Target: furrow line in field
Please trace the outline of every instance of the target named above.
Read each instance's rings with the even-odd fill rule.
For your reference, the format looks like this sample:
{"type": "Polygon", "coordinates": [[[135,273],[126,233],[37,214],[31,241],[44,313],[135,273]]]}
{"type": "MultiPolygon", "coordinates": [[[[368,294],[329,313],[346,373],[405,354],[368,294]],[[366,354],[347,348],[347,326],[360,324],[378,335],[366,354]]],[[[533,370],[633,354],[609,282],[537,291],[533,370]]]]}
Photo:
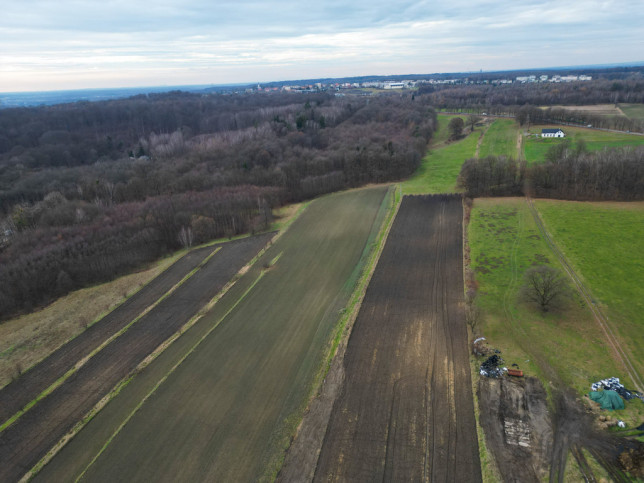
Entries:
{"type": "Polygon", "coordinates": [[[88,354],[86,355],[77,362],[65,373],[52,384],[45,389],[25,406],[0,425],[0,433],[15,422],[38,403],[50,394],[85,365],[88,361],[102,350],[117,338],[121,336],[137,322],[173,293],[211,259],[222,247],[217,247],[201,261],[201,263],[186,275],[159,298],[150,305],[145,308],[139,315],[118,331],[105,340],[88,354]]]}

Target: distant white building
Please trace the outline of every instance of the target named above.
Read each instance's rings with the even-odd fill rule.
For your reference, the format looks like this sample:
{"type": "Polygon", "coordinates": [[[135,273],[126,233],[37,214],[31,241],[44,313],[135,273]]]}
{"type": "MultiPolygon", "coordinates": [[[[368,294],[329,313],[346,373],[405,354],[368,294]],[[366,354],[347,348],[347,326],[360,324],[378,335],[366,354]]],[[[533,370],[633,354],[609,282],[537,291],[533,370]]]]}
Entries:
{"type": "Polygon", "coordinates": [[[546,138],[550,138],[554,137],[557,138],[561,138],[565,137],[565,133],[560,129],[542,129],[541,136],[541,137],[546,138]]]}
{"type": "Polygon", "coordinates": [[[406,85],[402,82],[392,82],[388,83],[385,83],[384,88],[385,89],[403,89],[405,86],[406,85]]]}

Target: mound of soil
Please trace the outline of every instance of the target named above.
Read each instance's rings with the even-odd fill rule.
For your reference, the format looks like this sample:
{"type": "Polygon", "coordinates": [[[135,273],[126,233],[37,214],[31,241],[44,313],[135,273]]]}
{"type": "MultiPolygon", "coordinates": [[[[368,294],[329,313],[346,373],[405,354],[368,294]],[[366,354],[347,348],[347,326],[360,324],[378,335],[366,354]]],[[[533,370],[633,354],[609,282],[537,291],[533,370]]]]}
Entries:
{"type": "Polygon", "coordinates": [[[547,406],[546,392],[541,384],[536,378],[528,377],[521,379],[500,378],[496,379],[481,377],[478,386],[478,395],[480,407],[480,422],[485,432],[487,446],[495,459],[503,481],[539,482],[547,477],[552,447],[553,436],[547,406]]]}
{"type": "Polygon", "coordinates": [[[632,476],[639,479],[644,478],[644,444],[639,443],[637,447],[626,450],[619,455],[619,460],[621,467],[632,476]]]}

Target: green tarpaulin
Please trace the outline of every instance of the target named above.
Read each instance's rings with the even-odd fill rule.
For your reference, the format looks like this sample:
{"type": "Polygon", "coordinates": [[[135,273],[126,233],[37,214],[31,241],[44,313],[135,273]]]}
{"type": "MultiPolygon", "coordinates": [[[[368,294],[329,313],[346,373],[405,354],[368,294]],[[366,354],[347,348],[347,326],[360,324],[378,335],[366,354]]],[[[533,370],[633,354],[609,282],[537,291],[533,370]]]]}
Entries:
{"type": "Polygon", "coordinates": [[[589,393],[590,399],[600,404],[603,409],[611,410],[618,409],[624,409],[625,406],[623,400],[617,392],[609,390],[604,390],[602,391],[594,391],[589,393]]]}

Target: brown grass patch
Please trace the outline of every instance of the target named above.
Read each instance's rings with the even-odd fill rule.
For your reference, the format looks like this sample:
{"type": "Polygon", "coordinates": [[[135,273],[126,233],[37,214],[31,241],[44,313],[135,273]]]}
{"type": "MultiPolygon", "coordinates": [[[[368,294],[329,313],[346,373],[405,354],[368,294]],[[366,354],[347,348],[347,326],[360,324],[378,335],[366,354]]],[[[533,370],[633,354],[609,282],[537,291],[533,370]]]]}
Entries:
{"type": "Polygon", "coordinates": [[[14,378],[50,354],[68,340],[76,336],[117,306],[174,262],[183,251],[156,263],[147,269],[121,277],[113,281],[73,292],[57,300],[48,306],[33,313],[17,317],[0,324],[0,387],[4,386],[14,378]]]}

